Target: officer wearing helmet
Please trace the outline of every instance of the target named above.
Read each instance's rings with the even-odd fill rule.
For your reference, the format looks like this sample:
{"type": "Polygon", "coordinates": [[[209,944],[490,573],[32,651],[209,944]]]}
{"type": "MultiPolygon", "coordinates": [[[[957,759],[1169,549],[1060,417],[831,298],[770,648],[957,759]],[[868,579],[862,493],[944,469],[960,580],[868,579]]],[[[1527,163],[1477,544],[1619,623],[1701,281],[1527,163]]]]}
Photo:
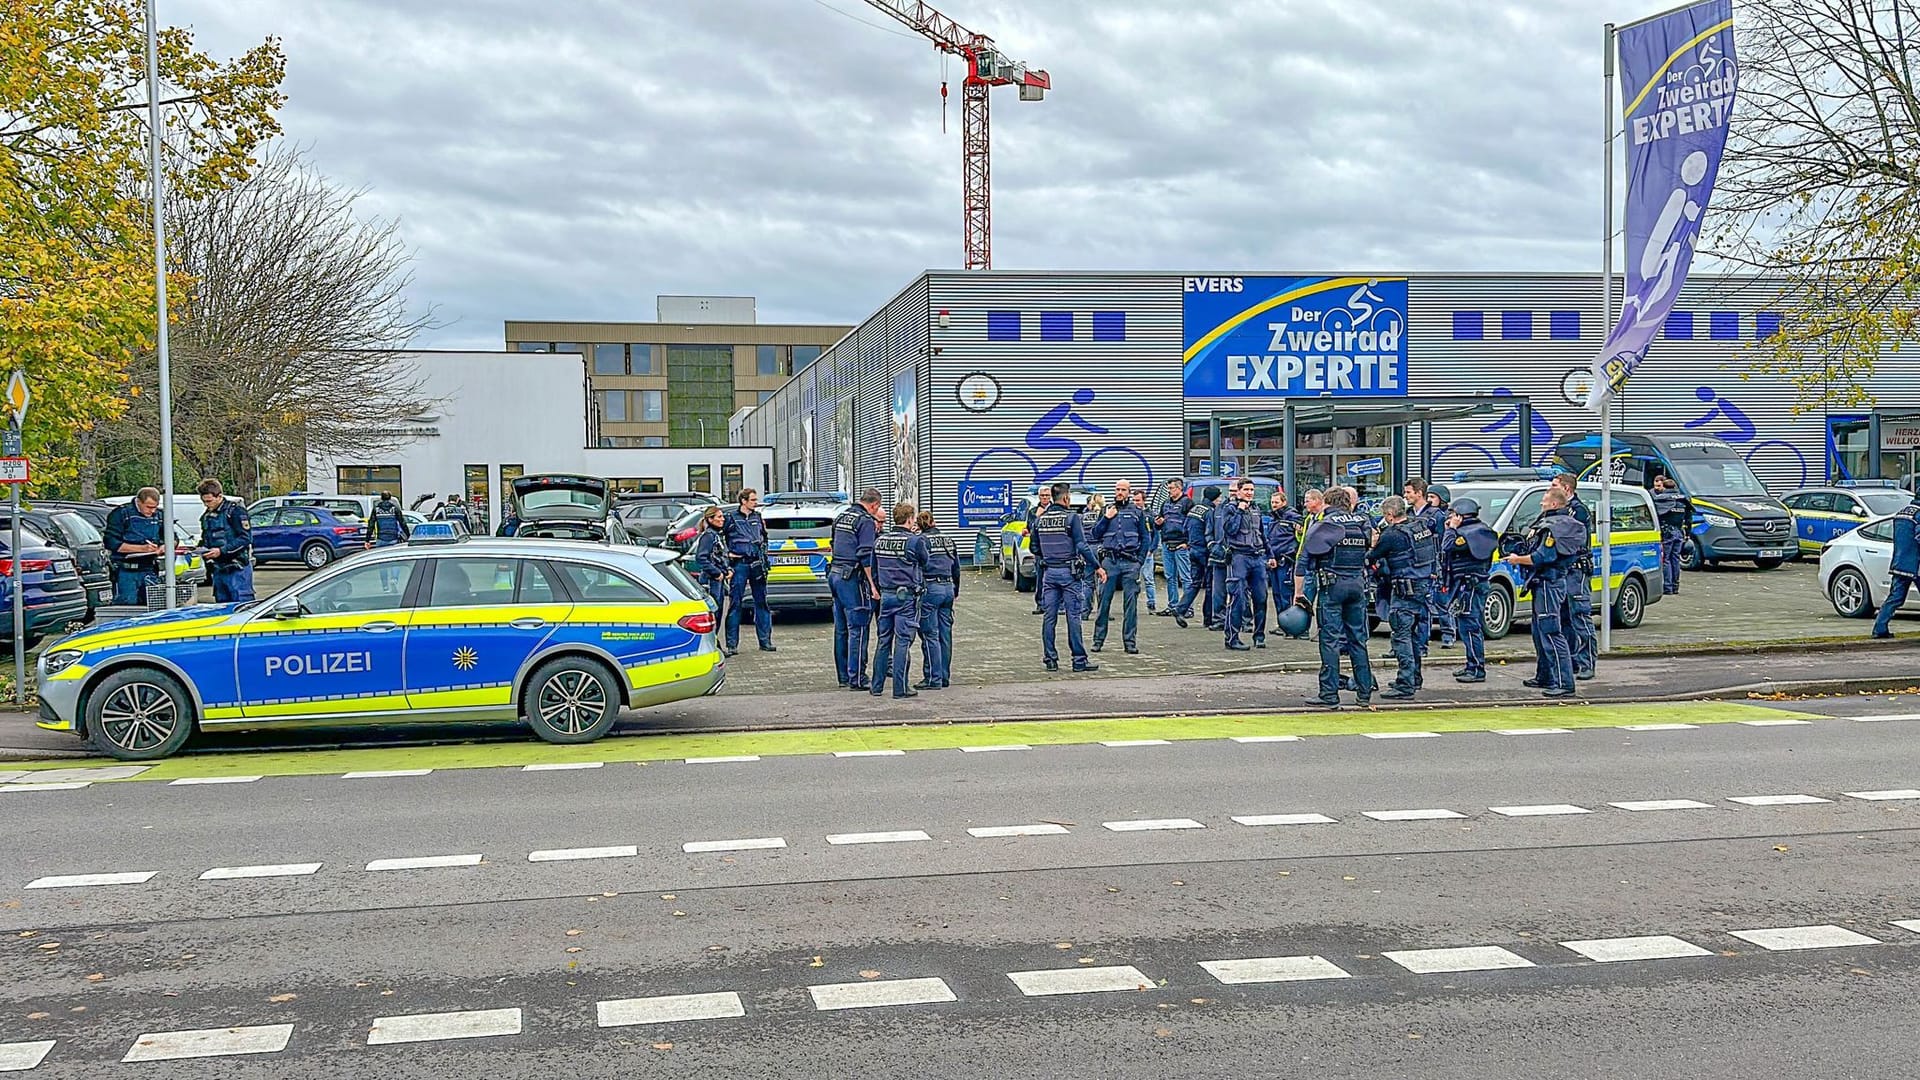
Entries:
{"type": "Polygon", "coordinates": [[[1422,622],[1418,638],[1423,659],[1433,630],[1437,628],[1443,648],[1451,648],[1456,639],[1456,630],[1451,613],[1451,598],[1445,588],[1445,582],[1439,568],[1447,540],[1447,523],[1451,515],[1449,507],[1451,496],[1447,485],[1432,482],[1428,488],[1425,508],[1415,508],[1415,513],[1425,517],[1433,536],[1436,571],[1434,584],[1428,607],[1428,618],[1422,622]]]}
{"type": "Polygon", "coordinates": [[[1387,591],[1392,645],[1398,667],[1396,679],[1382,697],[1399,700],[1411,699],[1422,684],[1421,653],[1414,638],[1420,617],[1427,609],[1433,565],[1433,540],[1425,518],[1411,515],[1406,500],[1392,495],[1382,500],[1383,523],[1367,559],[1383,568],[1383,583],[1387,591]]]}
{"type": "Polygon", "coordinates": [[[1465,650],[1465,665],[1454,673],[1455,680],[1464,683],[1485,682],[1484,613],[1492,557],[1498,546],[1498,539],[1492,529],[1479,519],[1480,509],[1476,500],[1463,496],[1452,503],[1444,552],[1444,578],[1451,601],[1453,621],[1465,650]]]}
{"type": "Polygon", "coordinates": [[[1569,510],[1566,494],[1556,485],[1543,496],[1543,511],[1530,528],[1522,551],[1507,554],[1505,562],[1528,570],[1529,579],[1524,584],[1531,590],[1533,609],[1532,629],[1536,654],[1536,675],[1523,684],[1541,689],[1545,697],[1569,697],[1575,692],[1575,671],[1569,641],[1568,625],[1573,617],[1569,595],[1570,584],[1581,572],[1581,557],[1589,550],[1586,528],[1569,510]]]}
{"type": "Polygon", "coordinates": [[[1562,472],[1554,477],[1553,483],[1565,496],[1569,513],[1587,530],[1588,540],[1581,550],[1567,581],[1571,620],[1566,630],[1576,678],[1583,681],[1594,677],[1597,648],[1597,633],[1593,617],[1592,581],[1595,571],[1592,549],[1594,521],[1592,512],[1579,496],[1576,477],[1571,472],[1562,472]]]}

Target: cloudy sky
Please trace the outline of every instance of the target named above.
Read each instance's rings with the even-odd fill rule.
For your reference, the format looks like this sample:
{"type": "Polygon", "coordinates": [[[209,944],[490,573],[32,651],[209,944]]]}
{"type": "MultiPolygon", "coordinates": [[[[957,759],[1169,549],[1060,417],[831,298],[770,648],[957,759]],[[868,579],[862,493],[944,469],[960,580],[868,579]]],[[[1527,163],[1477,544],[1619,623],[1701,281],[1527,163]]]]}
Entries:
{"type": "MultiPolygon", "coordinates": [[[[946,67],[953,97],[941,132],[941,60],[929,45],[859,0],[160,0],[163,20],[193,27],[202,46],[224,57],[275,34],[288,54],[286,134],[339,184],[366,189],[362,212],[396,219],[415,254],[412,303],[434,308],[442,325],[422,345],[500,348],[505,318],[652,319],[657,293],[755,294],[761,321],[857,322],[925,268],[961,265],[958,63],[946,67]]],[[[993,95],[994,261],[998,269],[1339,270],[1598,269],[1601,6],[1589,0],[1450,3],[1410,0],[944,0],[942,10],[1052,77],[1056,89],[1041,103],[1020,103],[1009,87],[993,95]]],[[[1664,5],[1651,0],[1605,13],[1624,20],[1664,5]]]]}

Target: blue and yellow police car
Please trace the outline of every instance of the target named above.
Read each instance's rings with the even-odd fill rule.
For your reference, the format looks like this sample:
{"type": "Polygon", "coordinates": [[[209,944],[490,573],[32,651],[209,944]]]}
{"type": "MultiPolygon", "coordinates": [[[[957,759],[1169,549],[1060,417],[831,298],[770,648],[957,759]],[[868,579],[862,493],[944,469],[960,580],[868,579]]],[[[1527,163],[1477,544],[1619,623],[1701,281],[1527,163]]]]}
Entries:
{"type": "Polygon", "coordinates": [[[624,708],[642,708],[714,693],[726,672],[705,595],[667,551],[570,541],[527,542],[445,536],[352,555],[264,599],[244,604],[205,605],[102,623],[48,645],[37,666],[41,727],[71,732],[120,760],[149,760],[173,754],[197,729],[519,719],[549,743],[582,743],[604,736],[624,708]]]}
{"type": "Polygon", "coordinates": [[[1781,501],[1793,515],[1794,531],[1801,554],[1818,555],[1828,543],[1871,520],[1890,515],[1905,507],[1912,499],[1906,491],[1894,480],[1860,480],[1797,489],[1783,496],[1781,501]]]}

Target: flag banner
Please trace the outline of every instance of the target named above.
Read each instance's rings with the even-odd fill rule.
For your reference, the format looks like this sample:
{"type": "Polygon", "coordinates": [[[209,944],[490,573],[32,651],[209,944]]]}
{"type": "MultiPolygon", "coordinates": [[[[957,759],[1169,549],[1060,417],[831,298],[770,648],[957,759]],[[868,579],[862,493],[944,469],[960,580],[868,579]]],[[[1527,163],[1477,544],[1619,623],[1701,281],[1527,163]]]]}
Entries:
{"type": "Polygon", "coordinates": [[[1716,179],[1735,98],[1737,78],[1731,0],[1710,0],[1622,30],[1617,34],[1628,163],[1625,214],[1626,286],[1621,314],[1594,363],[1594,384],[1585,404],[1598,413],[1611,396],[1621,391],[1641,362],[1671,310],[1690,269],[1695,245],[1716,179]]]}

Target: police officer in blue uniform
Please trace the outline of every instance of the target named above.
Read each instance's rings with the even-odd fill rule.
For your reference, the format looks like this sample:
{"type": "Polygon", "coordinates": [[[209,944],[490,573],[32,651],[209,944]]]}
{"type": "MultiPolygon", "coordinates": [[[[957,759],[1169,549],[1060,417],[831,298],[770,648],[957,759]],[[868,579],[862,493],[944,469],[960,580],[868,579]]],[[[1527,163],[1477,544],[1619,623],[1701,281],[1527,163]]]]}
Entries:
{"type": "Polygon", "coordinates": [[[1693,507],[1690,499],[1681,491],[1671,477],[1661,476],[1654,480],[1653,499],[1661,537],[1660,553],[1663,578],[1663,595],[1676,595],[1680,590],[1682,550],[1688,541],[1693,514],[1693,507]]]}
{"type": "Polygon", "coordinates": [[[893,679],[893,697],[897,699],[919,696],[909,685],[911,649],[920,621],[920,604],[927,578],[928,551],[925,539],[916,533],[916,509],[910,504],[902,503],[893,508],[893,525],[876,539],[874,551],[874,578],[880,591],[877,641],[870,694],[880,696],[885,690],[890,673],[893,679]]]}
{"type": "Polygon", "coordinates": [[[216,603],[245,603],[254,600],[253,573],[253,556],[250,519],[241,502],[226,499],[220,480],[210,478],[201,480],[197,490],[205,509],[201,520],[202,544],[216,603]]]}
{"type": "Polygon", "coordinates": [[[709,592],[717,622],[723,619],[726,611],[730,569],[725,543],[725,510],[717,505],[707,510],[693,548],[692,562],[698,582],[709,592]]]}
{"type": "Polygon", "coordinates": [[[158,511],[161,495],[156,488],[143,486],[129,502],[117,507],[108,514],[104,534],[104,546],[109,556],[112,568],[113,601],[116,606],[139,606],[145,603],[145,588],[159,581],[159,559],[165,550],[159,542],[164,521],[158,511]]]}
{"type": "Polygon", "coordinates": [[[1207,599],[1203,609],[1206,619],[1206,628],[1215,631],[1224,630],[1230,598],[1227,591],[1227,568],[1230,561],[1222,530],[1224,502],[1220,497],[1218,488],[1209,487],[1210,506],[1203,516],[1205,534],[1207,599]]]}
{"type": "Polygon", "coordinates": [[[367,520],[363,537],[364,547],[371,548],[389,546],[407,541],[410,530],[400,506],[390,493],[380,492],[377,496],[367,520]]]}
{"type": "Polygon", "coordinates": [[[954,607],[960,585],[958,548],[952,537],[939,531],[932,512],[922,510],[918,516],[918,527],[927,549],[926,584],[921,606],[920,634],[923,653],[923,678],[915,689],[943,689],[950,686],[954,614],[954,607]]]}
{"type": "Polygon", "coordinates": [[[1392,646],[1398,668],[1395,680],[1382,697],[1399,700],[1411,699],[1422,684],[1421,656],[1414,637],[1428,602],[1432,570],[1432,537],[1423,518],[1410,515],[1405,499],[1390,495],[1381,502],[1384,522],[1367,558],[1383,569],[1379,580],[1387,593],[1392,646]]]}
{"type": "Polygon", "coordinates": [[[1039,583],[1039,550],[1034,541],[1035,535],[1034,529],[1036,520],[1052,506],[1053,494],[1051,487],[1043,487],[1037,493],[1036,505],[1029,509],[1025,517],[1025,534],[1030,551],[1035,561],[1035,575],[1033,615],[1043,615],[1039,583]]]}
{"type": "MultiPolygon", "coordinates": [[[[1189,507],[1185,516],[1187,548],[1188,578],[1174,617],[1177,625],[1184,629],[1192,616],[1193,602],[1200,592],[1210,587],[1211,575],[1208,563],[1208,538],[1213,510],[1220,495],[1219,487],[1209,486],[1202,490],[1200,500],[1189,507]]],[[[1203,624],[1211,628],[1213,600],[1210,594],[1203,604],[1203,624]]]]}
{"type": "MultiPolygon", "coordinates": [[[[1167,604],[1154,614],[1164,617],[1174,617],[1191,578],[1190,553],[1187,532],[1187,515],[1194,501],[1185,494],[1185,485],[1180,479],[1169,479],[1157,511],[1153,516],[1160,539],[1162,562],[1167,580],[1167,604]]],[[[1179,625],[1186,625],[1182,616],[1179,625]]]]}
{"type": "Polygon", "coordinates": [[[1447,485],[1432,482],[1428,488],[1425,507],[1411,507],[1413,515],[1424,518],[1433,538],[1433,561],[1435,568],[1426,615],[1415,632],[1423,662],[1433,633],[1437,627],[1443,648],[1450,648],[1456,642],[1457,634],[1451,609],[1451,598],[1440,570],[1445,545],[1451,495],[1447,485]]]}
{"type": "Polygon", "coordinates": [[[1543,497],[1543,512],[1531,526],[1521,549],[1506,556],[1507,563],[1529,569],[1529,580],[1524,583],[1531,591],[1533,608],[1532,631],[1536,656],[1536,675],[1523,684],[1540,689],[1546,697],[1565,697],[1574,694],[1575,676],[1567,629],[1572,613],[1568,593],[1571,580],[1578,575],[1580,553],[1587,551],[1588,539],[1585,527],[1569,511],[1565,494],[1556,486],[1543,497]]]}
{"type": "Polygon", "coordinates": [[[1455,680],[1464,683],[1485,682],[1484,607],[1489,585],[1491,559],[1499,544],[1493,530],[1480,520],[1478,502],[1468,496],[1452,503],[1443,563],[1455,626],[1465,651],[1465,665],[1454,673],[1455,680]]]}
{"type": "MultiPolygon", "coordinates": [[[[1091,619],[1097,584],[1096,573],[1100,568],[1097,560],[1083,565],[1079,573],[1076,586],[1079,591],[1079,621],[1085,622],[1091,619]]],[[[1087,504],[1079,513],[1083,537],[1091,537],[1095,526],[1103,515],[1106,508],[1103,498],[1096,494],[1089,498],[1087,504]]]]}
{"type": "Polygon", "coordinates": [[[1904,603],[1920,575],[1920,537],[1916,531],[1916,522],[1920,520],[1920,495],[1892,516],[1893,550],[1890,562],[1891,580],[1889,592],[1878,613],[1872,633],[1873,638],[1892,638],[1891,617],[1904,603]]]}
{"type": "Polygon", "coordinates": [[[1305,599],[1309,575],[1316,581],[1320,665],[1318,695],[1308,702],[1335,708],[1339,705],[1339,659],[1344,651],[1350,658],[1358,704],[1366,706],[1376,685],[1364,643],[1367,637],[1364,577],[1368,552],[1372,546],[1371,523],[1367,515],[1355,512],[1350,493],[1336,488],[1325,495],[1326,514],[1306,535],[1295,579],[1296,602],[1305,599]],[[1348,641],[1363,643],[1348,651],[1348,641]]]}
{"type": "Polygon", "coordinates": [[[725,653],[730,656],[737,654],[740,633],[741,607],[750,589],[759,649],[769,652],[777,651],[772,639],[771,612],[766,599],[766,583],[769,564],[767,535],[764,520],[757,509],[759,499],[756,489],[747,488],[741,491],[737,508],[726,515],[726,535],[732,578],[725,627],[726,634],[725,653]]]}
{"type": "Polygon", "coordinates": [[[1302,517],[1289,503],[1284,488],[1271,495],[1269,512],[1263,517],[1262,527],[1272,599],[1276,614],[1285,610],[1291,600],[1291,583],[1294,577],[1294,564],[1298,555],[1302,517]]]}
{"type": "MultiPolygon", "coordinates": [[[[1053,488],[1054,501],[1034,522],[1034,551],[1040,572],[1038,588],[1041,594],[1043,659],[1046,670],[1055,671],[1059,668],[1056,641],[1057,620],[1064,609],[1067,616],[1067,636],[1074,671],[1093,671],[1099,668],[1088,661],[1075,606],[1078,599],[1078,578],[1086,564],[1095,560],[1095,553],[1085,539],[1079,516],[1065,503],[1070,494],[1070,485],[1057,482],[1053,488]]],[[[1096,575],[1104,582],[1105,570],[1096,570],[1096,575]]]]}
{"type": "Polygon", "coordinates": [[[836,515],[831,529],[829,583],[833,600],[834,656],[838,685],[855,690],[868,690],[867,673],[868,633],[879,593],[871,565],[882,514],[880,493],[871,487],[861,494],[859,502],[836,515]]]}
{"type": "Polygon", "coordinates": [[[1591,540],[1594,528],[1593,513],[1579,497],[1576,478],[1573,473],[1561,472],[1552,481],[1566,497],[1568,511],[1588,532],[1588,542],[1582,546],[1578,557],[1567,576],[1568,599],[1571,620],[1566,630],[1576,677],[1582,681],[1594,678],[1597,650],[1597,634],[1593,616],[1592,581],[1595,571],[1591,540]]]}
{"type": "Polygon", "coordinates": [[[1095,652],[1103,650],[1111,620],[1111,604],[1117,588],[1123,601],[1122,636],[1126,654],[1137,654],[1138,603],[1141,590],[1141,564],[1150,542],[1150,527],[1144,509],[1136,504],[1128,482],[1123,480],[1116,485],[1114,501],[1092,525],[1091,540],[1098,552],[1099,564],[1105,575],[1100,591],[1099,610],[1094,625],[1092,648],[1095,652]]]}
{"type": "Polygon", "coordinates": [[[1254,484],[1243,478],[1236,481],[1230,501],[1218,511],[1221,542],[1229,560],[1226,566],[1228,604],[1224,616],[1225,638],[1224,647],[1229,650],[1246,651],[1249,647],[1241,638],[1242,627],[1250,620],[1253,632],[1253,647],[1265,649],[1268,597],[1268,573],[1266,542],[1260,511],[1254,506],[1254,484]]]}

